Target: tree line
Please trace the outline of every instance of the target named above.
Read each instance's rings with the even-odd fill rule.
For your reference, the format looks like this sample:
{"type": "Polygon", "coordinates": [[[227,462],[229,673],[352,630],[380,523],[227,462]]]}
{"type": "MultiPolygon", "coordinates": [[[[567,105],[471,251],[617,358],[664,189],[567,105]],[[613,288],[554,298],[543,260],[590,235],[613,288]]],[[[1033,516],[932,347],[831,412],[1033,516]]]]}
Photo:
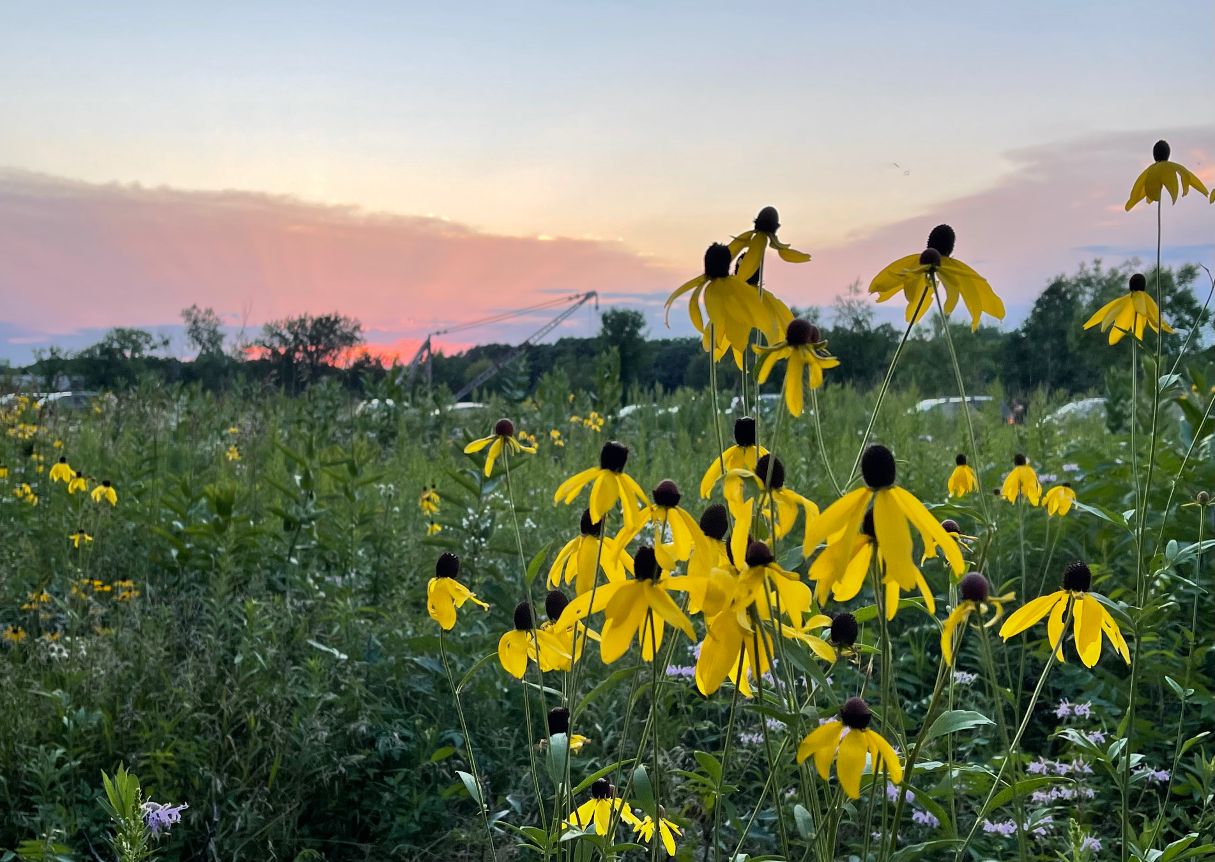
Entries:
{"type": "MultiPolygon", "coordinates": [[[[229,344],[217,313],[195,305],[181,312],[193,360],[167,356],[168,342],[140,329],[114,328],[96,344],[72,354],[55,348],[40,352],[24,372],[49,386],[65,378],[86,389],[123,390],[144,381],[195,384],[214,390],[254,383],[295,392],[326,379],[357,392],[395,390],[404,398],[453,392],[514,349],[508,344],[484,344],[453,355],[435,354],[428,374],[415,375],[413,388],[430,388],[428,393],[400,391],[408,378],[403,369],[359,349],[365,344],[361,322],[338,313],[298,316],[265,323],[255,339],[229,344]]],[[[1126,290],[1130,267],[1104,268],[1099,261],[1052,280],[1036,299],[1026,320],[1013,330],[949,323],[955,343],[966,352],[968,384],[974,392],[997,385],[1010,395],[1042,389],[1072,393],[1092,392],[1127,372],[1124,352],[1106,349],[1099,332],[1081,327],[1095,309],[1126,290]]],[[[492,394],[520,400],[533,392],[546,373],[561,372],[573,390],[600,391],[606,386],[623,393],[670,391],[684,387],[704,388],[709,378],[707,356],[696,338],[648,338],[643,314],[631,309],[611,308],[602,313],[600,334],[589,338],[566,338],[532,347],[506,366],[473,398],[492,394]]],[[[855,283],[827,309],[804,309],[798,313],[816,323],[841,364],[829,374],[830,382],[865,388],[879,384],[893,351],[904,334],[902,326],[876,322],[871,298],[855,283]]],[[[1166,338],[1165,350],[1178,351],[1182,340],[1197,323],[1195,362],[1208,367],[1215,360],[1209,310],[1198,298],[1196,287],[1207,300],[1208,278],[1199,267],[1188,265],[1162,271],[1164,315],[1176,331],[1166,338]]],[[[939,319],[931,315],[912,332],[900,363],[900,385],[913,386],[927,397],[955,394],[948,350],[939,319]]]]}

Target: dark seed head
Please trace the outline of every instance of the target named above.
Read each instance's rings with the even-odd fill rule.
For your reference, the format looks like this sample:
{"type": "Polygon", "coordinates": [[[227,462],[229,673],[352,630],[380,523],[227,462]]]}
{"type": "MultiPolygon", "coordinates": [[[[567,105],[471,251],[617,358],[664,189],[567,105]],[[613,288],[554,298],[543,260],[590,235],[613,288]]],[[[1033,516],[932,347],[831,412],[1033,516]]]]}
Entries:
{"type": "Polygon", "coordinates": [[[657,581],[661,573],[657,563],[653,547],[648,545],[640,548],[634,556],[634,575],[637,580],[657,581]]]}
{"type": "Polygon", "coordinates": [[[963,600],[975,603],[981,603],[986,601],[990,594],[990,586],[985,576],[978,572],[970,572],[962,578],[959,585],[959,594],[963,600]]]}
{"type": "Polygon", "coordinates": [[[849,729],[863,730],[868,727],[872,719],[872,714],[866,702],[858,697],[851,697],[844,703],[839,714],[842,721],[849,729]]]}
{"type": "Polygon", "coordinates": [[[515,428],[514,424],[510,419],[502,418],[495,423],[493,430],[494,435],[501,437],[513,437],[515,433],[515,428]]]}
{"type": "Polygon", "coordinates": [[[775,561],[775,557],[767,544],[759,541],[752,541],[748,544],[745,556],[745,562],[748,567],[756,567],[769,565],[775,561]]]}
{"type": "Polygon", "coordinates": [[[1021,453],[1017,453],[1014,457],[1014,465],[1019,467],[1020,466],[1027,466],[1027,460],[1025,455],[1021,453]]]}
{"type": "Polygon", "coordinates": [[[618,473],[623,472],[629,455],[629,448],[616,441],[609,441],[602,447],[600,457],[600,468],[618,473]]]}
{"type": "Polygon", "coordinates": [[[893,486],[896,480],[896,468],[894,456],[888,448],[879,444],[870,446],[862,455],[861,466],[862,478],[871,489],[877,490],[893,486]]]}
{"type": "Polygon", "coordinates": [[[954,519],[946,519],[941,522],[942,529],[951,534],[960,534],[961,530],[959,525],[954,519]]]}
{"type": "Polygon", "coordinates": [[[861,530],[863,534],[876,541],[876,537],[873,508],[866,509],[866,511],[862,521],[861,530]]]}
{"type": "Polygon", "coordinates": [[[859,626],[855,617],[851,613],[843,612],[833,617],[829,635],[831,643],[840,646],[852,646],[855,642],[859,633],[859,626]]]}
{"type": "Polygon", "coordinates": [[[942,257],[939,251],[933,248],[927,248],[920,254],[919,263],[922,266],[927,266],[935,268],[940,266],[942,257]]]}
{"type": "Polygon", "coordinates": [[[767,206],[761,210],[754,221],[754,226],[757,231],[774,235],[780,226],[778,211],[773,206],[767,206]]]}
{"type": "Polygon", "coordinates": [[[655,504],[661,507],[672,508],[677,507],[681,499],[681,494],[677,485],[673,480],[665,479],[656,486],[653,490],[653,496],[655,504]]]}
{"type": "Polygon", "coordinates": [[[516,630],[529,631],[534,629],[534,617],[531,605],[527,602],[520,602],[514,610],[513,616],[514,626],[516,630]]]}
{"type": "Polygon", "coordinates": [[[928,237],[927,247],[938,251],[943,258],[951,256],[955,246],[956,235],[952,227],[946,224],[942,224],[933,228],[928,237]]]}
{"type": "Polygon", "coordinates": [[[1146,291],[1147,285],[1146,279],[1144,275],[1140,273],[1135,273],[1130,277],[1128,287],[1130,292],[1139,292],[1146,291]]]}
{"type": "Polygon", "coordinates": [[[732,257],[728,246],[720,243],[714,243],[707,250],[704,257],[704,268],[705,276],[710,279],[723,278],[729,276],[732,257]]]}
{"type": "Polygon", "coordinates": [[[796,317],[788,325],[786,331],[786,343],[792,346],[803,346],[821,341],[821,334],[818,327],[808,321],[796,317]]]}
{"type": "Polygon", "coordinates": [[[549,736],[562,733],[568,734],[570,714],[568,709],[564,707],[555,707],[550,709],[547,716],[547,720],[549,736]]]}
{"type": "Polygon", "coordinates": [[[960,453],[956,455],[955,462],[957,466],[963,466],[967,465],[967,459],[965,454],[960,453]]]}
{"type": "Polygon", "coordinates": [[[436,563],[435,573],[436,577],[454,578],[458,576],[460,569],[460,559],[457,554],[446,552],[440,555],[436,563]]]}
{"type": "Polygon", "coordinates": [[[1205,491],[1199,491],[1195,497],[1195,501],[1198,505],[1203,506],[1209,505],[1211,501],[1211,497],[1209,493],[1205,491]]]}
{"type": "Polygon", "coordinates": [[[1065,590],[1076,592],[1086,592],[1090,590],[1092,577],[1091,572],[1087,564],[1081,561],[1076,561],[1069,564],[1064,570],[1062,578],[1062,585],[1065,590]]]}
{"type": "Polygon", "coordinates": [[[1170,158],[1171,152],[1170,145],[1163,139],[1156,142],[1153,148],[1153,157],[1156,162],[1166,161],[1170,158]]]}
{"type": "Polygon", "coordinates": [[[582,514],[580,521],[580,535],[597,537],[601,535],[603,527],[603,521],[593,522],[588,508],[582,514]]]}
{"type": "Polygon", "coordinates": [[[1060,483],[1062,487],[1070,489],[1072,487],[1070,483],[1069,482],[1060,483]]]}
{"type": "Polygon", "coordinates": [[[58,460],[58,463],[62,464],[66,464],[67,462],[66,456],[60,456],[58,460]]]}
{"type": "Polygon", "coordinates": [[[699,526],[707,537],[717,540],[723,540],[729,528],[727,509],[721,504],[713,504],[706,508],[699,521],[699,526]]]}
{"type": "Polygon", "coordinates": [[[754,418],[748,416],[744,416],[736,420],[734,426],[734,438],[737,445],[743,447],[750,447],[756,445],[756,423],[754,418]]]}
{"type": "Polygon", "coordinates": [[[107,488],[111,487],[111,481],[107,479],[102,482],[103,487],[107,488]]]}
{"type": "Polygon", "coordinates": [[[85,478],[83,473],[80,471],[75,471],[75,478],[77,479],[81,479],[85,478]]]}
{"type": "Polygon", "coordinates": [[[547,595],[545,601],[545,612],[550,621],[556,622],[569,603],[568,599],[562,591],[558,589],[553,589],[547,595]]]}
{"type": "Polygon", "coordinates": [[[778,489],[784,487],[785,479],[785,470],[780,459],[770,455],[764,455],[758,459],[755,471],[760,480],[766,483],[766,487],[770,489],[778,489]],[[771,475],[769,479],[769,469],[771,469],[771,475]]]}
{"type": "Polygon", "coordinates": [[[596,799],[607,799],[611,798],[613,789],[611,783],[603,777],[593,782],[590,789],[591,796],[596,799]]]}

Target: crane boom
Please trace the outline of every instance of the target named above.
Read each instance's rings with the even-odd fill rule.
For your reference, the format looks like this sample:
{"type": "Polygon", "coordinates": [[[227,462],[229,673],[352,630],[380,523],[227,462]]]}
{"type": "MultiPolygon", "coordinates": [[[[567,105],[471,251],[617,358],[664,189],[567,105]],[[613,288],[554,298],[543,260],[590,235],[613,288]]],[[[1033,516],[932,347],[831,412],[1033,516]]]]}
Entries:
{"type": "Polygon", "coordinates": [[[458,402],[495,375],[504,367],[523,353],[534,343],[548,334],[590,300],[597,299],[597,292],[590,291],[580,295],[574,303],[556,316],[459,390],[453,398],[458,402]]]}

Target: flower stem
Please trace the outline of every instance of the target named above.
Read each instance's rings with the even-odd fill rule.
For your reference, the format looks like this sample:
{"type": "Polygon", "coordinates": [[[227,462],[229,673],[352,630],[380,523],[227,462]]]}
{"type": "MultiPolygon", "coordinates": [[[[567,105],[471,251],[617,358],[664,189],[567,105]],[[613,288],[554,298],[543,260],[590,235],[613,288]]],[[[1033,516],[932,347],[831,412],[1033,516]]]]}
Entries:
{"type": "Polygon", "coordinates": [[[897,842],[898,830],[901,823],[901,818],[917,760],[923,746],[926,734],[934,720],[937,706],[947,673],[948,667],[942,657],[928,708],[915,741],[909,753],[894,812],[893,822],[889,830],[889,840],[886,857],[894,852],[897,842]]]}
{"type": "Polygon", "coordinates": [[[440,656],[453,694],[457,714],[464,740],[466,754],[474,781],[482,798],[477,800],[485,827],[492,858],[496,861],[497,857],[492,828],[489,819],[488,808],[484,799],[485,788],[474,755],[471,739],[461,701],[460,694],[451,669],[445,644],[444,631],[440,628],[439,637],[440,656]]]}

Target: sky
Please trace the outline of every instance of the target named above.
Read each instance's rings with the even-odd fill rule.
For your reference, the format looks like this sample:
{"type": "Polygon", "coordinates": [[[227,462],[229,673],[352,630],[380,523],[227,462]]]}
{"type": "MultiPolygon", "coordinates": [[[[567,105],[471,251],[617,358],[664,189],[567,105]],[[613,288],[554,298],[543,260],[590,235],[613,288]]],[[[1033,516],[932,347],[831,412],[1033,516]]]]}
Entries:
{"type": "MultiPolygon", "coordinates": [[[[0,357],[20,363],[49,343],[79,348],[113,326],[141,326],[177,337],[182,307],[212,306],[232,328],[252,334],[269,318],[336,310],[360,319],[375,346],[407,354],[427,332],[553,298],[595,289],[601,309],[620,304],[645,311],[652,336],[662,334],[665,294],[700,270],[705,246],[747,229],[760,207],[779,207],[782,239],[814,254],[810,264],[770,266],[769,285],[792,305],[825,307],[855,279],[865,285],[889,260],[921,249],[929,228],[944,220],[958,230],[957,255],[988,277],[1017,323],[1048,279],[1097,256],[1110,264],[1154,256],[1155,209],[1122,210],[1131,184],[1160,136],[1205,182],[1215,181],[1215,4],[1195,2],[949,3],[886,4],[641,2],[519,3],[12,3],[0,9],[0,357]]],[[[1215,208],[1191,195],[1164,211],[1165,261],[1215,264],[1215,208]]],[[[521,340],[546,320],[547,311],[437,341],[449,350],[474,342],[521,340]]],[[[550,337],[595,333],[594,311],[580,311],[550,337]]],[[[686,312],[675,310],[670,332],[688,334],[686,312]]]]}

